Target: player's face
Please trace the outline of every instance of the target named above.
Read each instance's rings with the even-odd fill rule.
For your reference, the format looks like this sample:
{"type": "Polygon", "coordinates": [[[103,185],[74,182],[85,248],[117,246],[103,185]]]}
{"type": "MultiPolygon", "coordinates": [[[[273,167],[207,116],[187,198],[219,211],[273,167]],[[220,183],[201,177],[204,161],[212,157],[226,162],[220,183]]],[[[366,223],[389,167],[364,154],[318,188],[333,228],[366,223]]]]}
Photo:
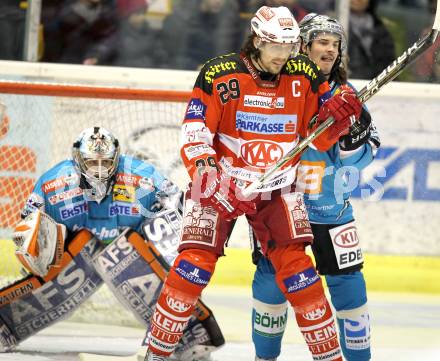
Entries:
{"type": "Polygon", "coordinates": [[[308,46],[304,45],[302,50],[307,54],[309,58],[317,64],[325,75],[329,75],[334,64],[339,54],[339,48],[340,40],[338,36],[333,34],[327,34],[323,33],[318,35],[308,46]]]}
{"type": "Polygon", "coordinates": [[[256,43],[256,47],[260,50],[260,58],[259,65],[264,68],[261,70],[274,74],[278,74],[282,69],[289,58],[294,51],[298,44],[284,44],[262,41],[258,39],[256,43]]]}
{"type": "Polygon", "coordinates": [[[110,175],[110,170],[113,164],[113,160],[107,159],[86,159],[84,162],[87,168],[87,174],[93,178],[101,180],[103,178],[107,179],[110,175]]]}

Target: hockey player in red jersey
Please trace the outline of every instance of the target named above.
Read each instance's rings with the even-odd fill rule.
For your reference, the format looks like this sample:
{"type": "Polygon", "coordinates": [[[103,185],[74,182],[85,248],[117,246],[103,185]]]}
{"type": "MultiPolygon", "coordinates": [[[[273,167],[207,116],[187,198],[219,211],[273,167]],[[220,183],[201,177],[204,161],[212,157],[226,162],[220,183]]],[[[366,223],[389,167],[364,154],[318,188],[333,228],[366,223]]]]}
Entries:
{"type": "Polygon", "coordinates": [[[210,60],[203,66],[196,81],[183,123],[181,155],[192,181],[186,194],[179,253],[174,263],[158,299],[150,330],[146,361],[165,361],[173,351],[192,312],[195,303],[212,276],[218,257],[223,255],[223,251],[238,216],[245,214],[250,225],[262,243],[262,251],[271,261],[275,269],[277,284],[293,307],[295,316],[314,360],[342,360],[334,319],[319,278],[311,261],[304,250],[313,238],[302,194],[293,190],[298,160],[286,163],[271,180],[266,182],[248,199],[239,190],[256,179],[294,147],[310,131],[330,116],[335,119],[333,125],[314,142],[314,146],[324,151],[334,144],[360,114],[361,105],[351,88],[342,88],[339,94],[331,98],[329,86],[318,67],[305,56],[295,56],[299,47],[299,28],[290,11],[284,7],[273,8],[262,6],[251,20],[252,34],[244,45],[241,54],[230,54],[210,60]],[[312,116],[319,112],[318,122],[309,125],[312,116]]]}

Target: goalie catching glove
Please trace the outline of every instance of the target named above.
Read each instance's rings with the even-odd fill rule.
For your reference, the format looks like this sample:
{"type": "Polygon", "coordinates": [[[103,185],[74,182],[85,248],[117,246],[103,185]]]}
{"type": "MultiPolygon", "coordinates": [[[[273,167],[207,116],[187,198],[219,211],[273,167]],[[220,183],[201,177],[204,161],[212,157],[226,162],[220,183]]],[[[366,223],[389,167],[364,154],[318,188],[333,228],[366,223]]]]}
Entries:
{"type": "Polygon", "coordinates": [[[59,267],[64,250],[64,244],[66,236],[66,226],[56,222],[47,214],[38,209],[29,215],[17,225],[13,234],[13,240],[16,246],[16,256],[26,269],[33,274],[44,277],[53,268],[59,267]]]}
{"type": "Polygon", "coordinates": [[[221,217],[227,220],[232,220],[243,214],[254,214],[256,211],[256,207],[254,202],[246,199],[234,182],[232,178],[222,172],[213,168],[209,171],[205,172],[201,175],[196,177],[193,182],[191,188],[191,199],[199,203],[204,207],[211,206],[219,213],[221,217]]]}
{"type": "Polygon", "coordinates": [[[318,119],[318,124],[322,123],[330,117],[334,117],[334,122],[325,133],[327,133],[327,137],[332,144],[336,143],[340,137],[349,133],[349,128],[359,119],[362,108],[362,104],[356,95],[353,89],[347,85],[342,85],[339,89],[340,91],[324,103],[319,110],[318,119]]]}

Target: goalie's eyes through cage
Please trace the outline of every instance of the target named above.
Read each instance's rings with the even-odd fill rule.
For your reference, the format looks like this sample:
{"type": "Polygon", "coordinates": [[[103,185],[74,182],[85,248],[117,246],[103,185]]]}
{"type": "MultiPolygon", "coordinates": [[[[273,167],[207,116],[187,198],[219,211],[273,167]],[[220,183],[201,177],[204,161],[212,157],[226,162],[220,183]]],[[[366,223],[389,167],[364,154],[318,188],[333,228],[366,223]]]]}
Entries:
{"type": "Polygon", "coordinates": [[[84,159],[84,168],[85,173],[91,177],[95,178],[100,180],[109,178],[112,174],[114,167],[114,159],[84,159]]]}

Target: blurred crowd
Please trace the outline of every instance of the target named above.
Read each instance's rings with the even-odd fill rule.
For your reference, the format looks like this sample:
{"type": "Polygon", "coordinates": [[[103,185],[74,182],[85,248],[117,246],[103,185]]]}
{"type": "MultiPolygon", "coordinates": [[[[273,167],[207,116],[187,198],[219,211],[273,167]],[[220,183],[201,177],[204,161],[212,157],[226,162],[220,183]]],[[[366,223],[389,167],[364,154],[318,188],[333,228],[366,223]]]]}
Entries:
{"type": "MultiPolygon", "coordinates": [[[[309,11],[335,16],[335,0],[132,0],[42,0],[40,41],[39,45],[40,61],[61,63],[196,70],[207,60],[220,54],[238,51],[249,32],[248,26],[250,17],[261,5],[276,6],[287,6],[299,22],[309,11]],[[167,13],[156,13],[150,9],[152,3],[162,1],[169,5],[167,13]]],[[[376,76],[421,35],[428,31],[435,12],[435,0],[350,0],[348,66],[351,78],[370,79],[376,76]],[[409,18],[413,20],[410,27],[407,26],[409,18]]],[[[0,60],[23,60],[23,50],[27,1],[13,0],[1,0],[0,5],[0,60]]],[[[402,79],[407,80],[440,82],[439,56],[440,41],[432,47],[402,79]]]]}

